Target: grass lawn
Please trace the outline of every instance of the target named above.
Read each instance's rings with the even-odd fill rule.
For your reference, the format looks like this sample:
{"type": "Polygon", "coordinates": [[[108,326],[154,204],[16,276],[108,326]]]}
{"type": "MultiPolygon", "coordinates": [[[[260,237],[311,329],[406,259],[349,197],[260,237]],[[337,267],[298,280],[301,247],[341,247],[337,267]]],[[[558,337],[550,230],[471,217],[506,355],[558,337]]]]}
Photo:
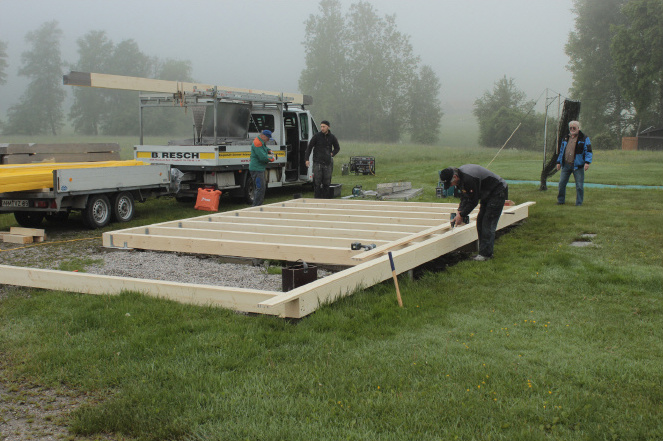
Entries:
{"type": "MultiPolygon", "coordinates": [[[[0,381],[9,384],[25,381],[53,388],[64,386],[91,395],[89,403],[73,412],[69,425],[74,434],[90,436],[107,433],[143,440],[274,440],[663,440],[663,268],[663,190],[586,189],[584,206],[556,206],[556,187],[541,193],[536,185],[511,185],[509,198],[516,202],[535,201],[527,221],[497,238],[494,259],[487,262],[464,261],[437,272],[422,272],[417,279],[399,278],[405,308],[398,309],[393,282],[387,281],[328,306],[297,322],[272,317],[239,315],[226,310],[184,305],[128,293],[118,296],[92,296],[42,290],[14,289],[0,303],[0,381]],[[595,234],[590,247],[574,247],[569,244],[588,233],[595,234]]],[[[347,196],[355,184],[371,190],[380,182],[409,181],[425,190],[421,201],[442,201],[435,197],[436,171],[447,166],[491,162],[496,149],[343,144],[333,175],[347,196]],[[376,156],[376,176],[341,175],[340,166],[351,156],[376,156]]],[[[663,157],[662,153],[597,151],[585,182],[609,184],[661,185],[663,157]]],[[[543,160],[535,153],[504,150],[490,167],[508,180],[538,180],[543,160]]],[[[133,225],[198,214],[169,198],[139,204],[133,225]]],[[[266,203],[292,197],[293,189],[268,192],[266,203]]],[[[0,216],[0,230],[15,225],[13,217],[0,216]]],[[[240,208],[222,199],[224,209],[240,208]]],[[[574,188],[569,188],[568,201],[574,202],[574,188]]],[[[82,231],[79,236],[100,234],[82,231]]]]}

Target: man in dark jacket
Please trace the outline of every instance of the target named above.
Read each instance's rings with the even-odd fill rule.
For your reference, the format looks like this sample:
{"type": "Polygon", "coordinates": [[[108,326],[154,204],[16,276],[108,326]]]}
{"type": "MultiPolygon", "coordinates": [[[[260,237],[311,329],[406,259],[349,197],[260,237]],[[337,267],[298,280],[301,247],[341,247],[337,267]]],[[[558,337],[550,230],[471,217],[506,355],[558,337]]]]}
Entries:
{"type": "Polygon", "coordinates": [[[313,151],[313,166],[314,194],[315,198],[329,198],[329,188],[331,183],[333,168],[333,157],[341,150],[336,136],[331,133],[329,121],[323,120],[320,125],[320,132],[316,133],[311,139],[305,153],[306,163],[306,167],[310,166],[309,156],[313,151]]]}
{"type": "Polygon", "coordinates": [[[472,260],[483,261],[492,258],[496,231],[498,222],[508,195],[508,186],[504,179],[483,167],[469,163],[458,168],[448,167],[439,173],[440,181],[444,183],[445,190],[451,186],[455,186],[460,190],[461,200],[451,225],[459,226],[464,224],[463,220],[480,202],[480,208],[477,219],[477,228],[479,244],[479,254],[472,260]]]}
{"type": "Polygon", "coordinates": [[[561,205],[565,203],[566,188],[571,174],[574,175],[576,190],[576,200],[575,205],[582,205],[584,198],[584,172],[588,170],[593,157],[590,138],[580,131],[580,125],[578,121],[572,121],[568,123],[570,132],[562,141],[559,155],[557,159],[557,171],[561,170],[559,184],[557,204],[561,205]]]}

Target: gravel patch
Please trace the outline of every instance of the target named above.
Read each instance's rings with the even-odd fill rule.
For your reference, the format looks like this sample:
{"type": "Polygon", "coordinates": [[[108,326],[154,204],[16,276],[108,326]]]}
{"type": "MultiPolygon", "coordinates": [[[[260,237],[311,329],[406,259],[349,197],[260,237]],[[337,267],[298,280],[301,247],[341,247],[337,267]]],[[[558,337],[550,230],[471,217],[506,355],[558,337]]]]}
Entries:
{"type": "MultiPolygon", "coordinates": [[[[62,240],[49,240],[45,243],[28,246],[17,246],[13,244],[0,243],[0,264],[46,269],[67,270],[76,267],[88,273],[94,274],[208,285],[233,287],[274,291],[282,291],[282,278],[280,274],[269,274],[266,260],[234,259],[243,263],[227,263],[231,259],[215,256],[153,251],[108,249],[102,247],[100,238],[84,239],[66,239],[62,240]]],[[[14,287],[0,284],[0,301],[14,287]]],[[[326,277],[330,272],[318,268],[318,277],[326,277]]]]}

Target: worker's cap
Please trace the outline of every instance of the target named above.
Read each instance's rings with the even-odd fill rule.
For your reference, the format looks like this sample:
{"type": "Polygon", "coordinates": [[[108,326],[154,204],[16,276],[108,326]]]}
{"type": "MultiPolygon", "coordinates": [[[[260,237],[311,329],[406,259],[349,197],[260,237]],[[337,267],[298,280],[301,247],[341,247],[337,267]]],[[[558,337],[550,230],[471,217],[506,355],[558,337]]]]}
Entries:
{"type": "Polygon", "coordinates": [[[327,120],[323,120],[322,119],[321,124],[324,124],[328,126],[329,127],[331,127],[330,122],[327,120]]]}
{"type": "Polygon", "coordinates": [[[272,132],[269,130],[264,130],[263,129],[262,134],[266,136],[270,139],[272,139],[272,132]]]}
{"type": "Polygon", "coordinates": [[[454,171],[453,167],[449,167],[439,172],[439,176],[440,180],[444,185],[444,190],[448,189],[451,185],[451,179],[452,181],[454,175],[454,171]]]}

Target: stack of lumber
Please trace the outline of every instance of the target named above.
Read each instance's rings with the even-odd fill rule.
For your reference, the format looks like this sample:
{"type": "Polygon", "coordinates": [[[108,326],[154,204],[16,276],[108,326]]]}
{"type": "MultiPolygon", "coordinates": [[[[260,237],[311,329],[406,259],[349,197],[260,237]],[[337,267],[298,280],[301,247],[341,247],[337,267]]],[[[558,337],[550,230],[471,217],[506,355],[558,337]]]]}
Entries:
{"type": "Polygon", "coordinates": [[[37,229],[17,227],[11,227],[9,232],[0,233],[0,240],[4,242],[10,243],[27,244],[35,242],[43,242],[46,237],[45,230],[41,229],[37,229]]]}
{"type": "Polygon", "coordinates": [[[377,193],[379,198],[383,200],[404,200],[406,201],[414,197],[419,195],[423,192],[423,188],[413,189],[411,182],[398,182],[394,183],[385,183],[377,185],[377,193]]]}
{"type": "Polygon", "coordinates": [[[48,162],[52,163],[71,162],[87,162],[120,160],[119,151],[119,144],[115,143],[74,143],[52,144],[26,143],[28,144],[12,144],[2,143],[0,146],[0,164],[18,164],[39,163],[48,162]]]}
{"type": "Polygon", "coordinates": [[[39,191],[45,188],[53,188],[53,170],[80,168],[88,168],[111,167],[148,165],[141,161],[129,160],[124,161],[81,162],[75,163],[57,163],[6,165],[0,165],[0,193],[19,191],[39,191]]]}

